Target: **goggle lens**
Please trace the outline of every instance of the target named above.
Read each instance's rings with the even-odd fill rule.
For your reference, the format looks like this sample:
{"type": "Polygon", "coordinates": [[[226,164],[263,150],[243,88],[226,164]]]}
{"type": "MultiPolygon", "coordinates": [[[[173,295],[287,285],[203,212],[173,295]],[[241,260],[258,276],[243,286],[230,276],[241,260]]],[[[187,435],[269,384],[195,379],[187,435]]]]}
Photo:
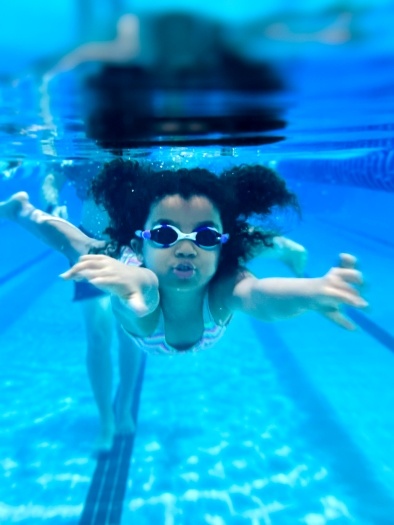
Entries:
{"type": "Polygon", "coordinates": [[[176,242],[178,238],[177,232],[172,228],[168,226],[161,226],[150,231],[151,235],[151,240],[158,244],[163,245],[170,245],[176,242]]]}
{"type": "Polygon", "coordinates": [[[203,229],[198,231],[196,234],[196,243],[201,246],[206,247],[211,247],[215,246],[220,243],[220,236],[218,232],[212,230],[207,228],[208,229],[203,229]]]}

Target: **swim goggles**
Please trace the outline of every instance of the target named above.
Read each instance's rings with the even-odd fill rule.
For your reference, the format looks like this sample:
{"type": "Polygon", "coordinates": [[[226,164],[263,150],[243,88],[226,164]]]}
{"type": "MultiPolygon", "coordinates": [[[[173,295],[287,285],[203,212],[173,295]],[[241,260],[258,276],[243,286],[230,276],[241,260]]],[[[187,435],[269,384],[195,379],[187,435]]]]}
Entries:
{"type": "Polygon", "coordinates": [[[218,244],[222,244],[228,241],[229,237],[229,234],[222,234],[212,227],[207,226],[203,226],[196,229],[191,233],[184,233],[174,226],[169,224],[160,224],[149,230],[137,230],[134,234],[138,237],[152,242],[158,247],[163,248],[167,248],[184,239],[190,240],[200,247],[207,250],[215,248],[218,244]]]}

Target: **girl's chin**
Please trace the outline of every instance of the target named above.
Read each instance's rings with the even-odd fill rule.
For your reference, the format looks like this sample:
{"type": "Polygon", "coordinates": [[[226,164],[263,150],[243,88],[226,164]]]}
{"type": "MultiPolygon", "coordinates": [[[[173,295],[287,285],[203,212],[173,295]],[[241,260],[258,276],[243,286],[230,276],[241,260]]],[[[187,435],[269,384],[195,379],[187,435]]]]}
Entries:
{"type": "Polygon", "coordinates": [[[195,275],[189,278],[180,278],[174,275],[172,275],[170,279],[166,279],[166,280],[162,282],[162,287],[165,288],[178,291],[189,291],[195,289],[202,288],[203,284],[199,282],[195,275]]]}

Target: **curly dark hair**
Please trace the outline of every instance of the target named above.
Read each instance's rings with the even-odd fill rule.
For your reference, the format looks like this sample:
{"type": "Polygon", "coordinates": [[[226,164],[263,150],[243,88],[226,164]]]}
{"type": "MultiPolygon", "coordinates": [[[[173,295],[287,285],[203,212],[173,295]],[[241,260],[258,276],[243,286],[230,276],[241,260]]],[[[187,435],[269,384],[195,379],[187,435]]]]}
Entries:
{"type": "Polygon", "coordinates": [[[136,161],[117,159],[105,164],[101,172],[92,182],[91,193],[97,205],[103,206],[109,215],[110,224],[106,231],[111,240],[106,247],[106,253],[115,257],[119,255],[121,247],[129,244],[134,235],[134,231],[144,227],[152,206],[166,196],[178,194],[186,200],[196,195],[208,198],[220,212],[224,232],[231,234],[229,241],[223,245],[217,273],[233,271],[253,256],[253,252],[261,245],[272,246],[272,238],[279,233],[275,231],[264,231],[251,224],[250,219],[262,219],[270,214],[274,207],[291,207],[299,213],[299,207],[296,195],[287,188],[285,182],[272,170],[264,166],[244,164],[224,171],[218,176],[206,169],[199,168],[171,170],[159,170],[136,161]]]}

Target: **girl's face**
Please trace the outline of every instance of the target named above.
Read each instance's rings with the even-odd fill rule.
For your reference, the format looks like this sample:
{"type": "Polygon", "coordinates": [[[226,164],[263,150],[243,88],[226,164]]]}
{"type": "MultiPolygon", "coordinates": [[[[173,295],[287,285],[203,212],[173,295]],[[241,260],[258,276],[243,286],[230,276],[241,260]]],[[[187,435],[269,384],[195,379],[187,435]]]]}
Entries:
{"type": "MultiPolygon", "coordinates": [[[[184,239],[167,248],[156,247],[150,240],[142,240],[141,256],[145,267],[153,271],[158,277],[160,287],[187,291],[196,288],[203,288],[212,278],[216,272],[218,265],[221,247],[217,245],[213,249],[207,250],[196,245],[193,241],[184,239]]],[[[194,196],[187,200],[183,199],[180,195],[171,195],[165,197],[152,206],[149,216],[143,228],[148,230],[159,224],[169,224],[174,226],[184,233],[191,233],[200,226],[210,226],[215,228],[221,233],[225,233],[222,229],[222,224],[219,213],[210,200],[202,196],[194,196]]]]}

